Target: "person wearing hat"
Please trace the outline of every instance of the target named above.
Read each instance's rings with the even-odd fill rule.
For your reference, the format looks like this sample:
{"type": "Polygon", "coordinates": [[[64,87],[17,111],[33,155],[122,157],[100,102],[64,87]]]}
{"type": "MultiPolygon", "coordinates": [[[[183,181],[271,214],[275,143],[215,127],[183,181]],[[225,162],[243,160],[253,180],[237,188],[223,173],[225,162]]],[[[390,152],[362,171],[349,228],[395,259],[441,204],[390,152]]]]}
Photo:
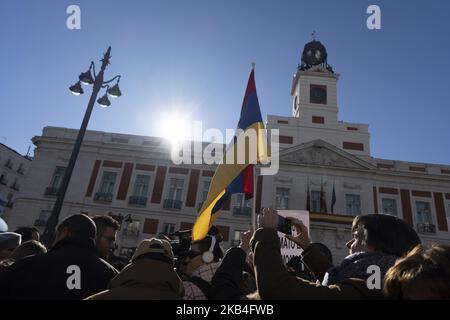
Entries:
{"type": "Polygon", "coordinates": [[[154,238],[142,240],[131,259],[131,263],[126,266],[116,277],[112,279],[109,285],[109,289],[98,293],[87,298],[87,300],[123,300],[127,299],[134,300],[179,300],[183,298],[184,294],[183,283],[174,269],[174,255],[169,241],[154,238]]]}
{"type": "Polygon", "coordinates": [[[0,261],[4,260],[9,258],[16,247],[17,248],[21,243],[21,235],[13,232],[2,232],[4,233],[0,233],[0,261]]]}

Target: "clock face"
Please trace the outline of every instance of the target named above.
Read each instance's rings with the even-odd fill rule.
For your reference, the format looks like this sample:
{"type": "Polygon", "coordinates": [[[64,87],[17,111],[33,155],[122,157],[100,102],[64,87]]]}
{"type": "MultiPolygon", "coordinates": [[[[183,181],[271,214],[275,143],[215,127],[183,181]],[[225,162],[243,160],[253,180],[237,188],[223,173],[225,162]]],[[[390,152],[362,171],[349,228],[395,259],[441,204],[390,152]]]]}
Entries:
{"type": "Polygon", "coordinates": [[[327,55],[325,47],[319,42],[317,41],[313,41],[311,42],[306,44],[302,55],[302,61],[308,65],[317,65],[323,63],[326,59],[327,55]]]}
{"type": "Polygon", "coordinates": [[[326,104],[327,102],[327,95],[326,86],[312,85],[310,87],[310,102],[313,103],[326,104]]]}

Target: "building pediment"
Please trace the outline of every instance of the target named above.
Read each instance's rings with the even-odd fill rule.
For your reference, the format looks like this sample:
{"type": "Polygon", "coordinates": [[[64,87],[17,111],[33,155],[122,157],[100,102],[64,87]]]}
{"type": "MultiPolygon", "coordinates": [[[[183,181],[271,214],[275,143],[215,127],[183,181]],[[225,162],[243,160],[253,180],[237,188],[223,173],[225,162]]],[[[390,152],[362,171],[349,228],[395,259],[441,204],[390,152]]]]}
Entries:
{"type": "Polygon", "coordinates": [[[319,166],[326,166],[352,169],[367,170],[372,170],[376,169],[373,165],[326,142],[320,139],[311,142],[302,144],[297,146],[280,151],[280,164],[295,164],[319,166]]]}

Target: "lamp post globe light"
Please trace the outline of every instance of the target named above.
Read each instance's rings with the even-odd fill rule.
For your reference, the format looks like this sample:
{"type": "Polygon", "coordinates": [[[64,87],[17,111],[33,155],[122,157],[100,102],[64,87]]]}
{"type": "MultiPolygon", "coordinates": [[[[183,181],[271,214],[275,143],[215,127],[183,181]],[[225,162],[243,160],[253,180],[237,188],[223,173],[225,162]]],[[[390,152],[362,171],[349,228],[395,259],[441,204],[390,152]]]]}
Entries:
{"type": "Polygon", "coordinates": [[[60,213],[64,199],[80,149],[95,102],[99,93],[102,88],[107,88],[106,92],[101,98],[97,100],[98,104],[102,107],[107,107],[111,105],[108,95],[115,98],[121,96],[121,92],[119,88],[120,74],[107,81],[103,80],[105,69],[110,62],[111,54],[111,47],[109,47],[101,60],[102,63],[99,71],[96,75],[94,62],[91,62],[89,69],[79,75],[79,81],[69,88],[74,95],[80,95],[84,93],[82,85],[93,85],[92,93],[79,131],[71,155],[63,180],[57,194],[57,198],[50,216],[47,221],[46,227],[41,240],[50,248],[54,240],[56,227],[58,223],[60,213]],[[109,84],[116,80],[116,84],[110,88],[109,84]]]}

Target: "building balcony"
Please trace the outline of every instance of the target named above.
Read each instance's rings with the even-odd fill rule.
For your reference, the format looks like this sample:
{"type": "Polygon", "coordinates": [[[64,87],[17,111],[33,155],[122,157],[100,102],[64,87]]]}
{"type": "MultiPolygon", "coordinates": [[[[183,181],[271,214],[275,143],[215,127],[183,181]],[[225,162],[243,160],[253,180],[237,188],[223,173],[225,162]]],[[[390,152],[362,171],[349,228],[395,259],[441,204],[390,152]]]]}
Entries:
{"type": "Polygon", "coordinates": [[[180,200],[169,199],[165,199],[163,204],[163,208],[168,209],[173,209],[180,210],[182,206],[182,201],[180,200]]]}
{"type": "Polygon", "coordinates": [[[49,196],[56,196],[59,190],[59,188],[53,187],[47,187],[45,190],[44,195],[49,196]]]}
{"type": "Polygon", "coordinates": [[[238,216],[250,216],[252,208],[250,207],[233,207],[233,215],[238,216]]]}
{"type": "Polygon", "coordinates": [[[137,196],[130,196],[129,199],[128,204],[135,205],[146,206],[147,200],[148,199],[147,197],[137,196]]]}
{"type": "Polygon", "coordinates": [[[34,223],[34,226],[41,227],[42,227],[46,226],[47,222],[47,220],[41,219],[36,219],[34,223]]]}
{"type": "Polygon", "coordinates": [[[97,192],[94,197],[94,200],[97,201],[108,202],[112,202],[113,196],[113,194],[111,193],[105,193],[97,192]]]}
{"type": "Polygon", "coordinates": [[[417,225],[417,229],[418,233],[424,233],[435,234],[436,232],[436,227],[434,224],[428,223],[418,223],[417,225]]]}
{"type": "Polygon", "coordinates": [[[20,186],[16,184],[15,184],[11,186],[10,187],[10,188],[16,191],[19,191],[20,190],[20,186]]]}

